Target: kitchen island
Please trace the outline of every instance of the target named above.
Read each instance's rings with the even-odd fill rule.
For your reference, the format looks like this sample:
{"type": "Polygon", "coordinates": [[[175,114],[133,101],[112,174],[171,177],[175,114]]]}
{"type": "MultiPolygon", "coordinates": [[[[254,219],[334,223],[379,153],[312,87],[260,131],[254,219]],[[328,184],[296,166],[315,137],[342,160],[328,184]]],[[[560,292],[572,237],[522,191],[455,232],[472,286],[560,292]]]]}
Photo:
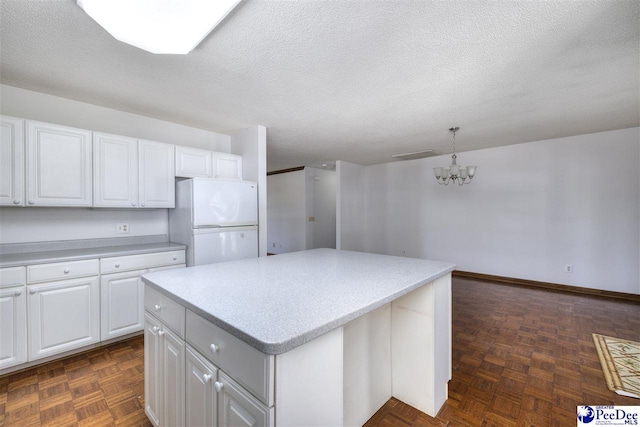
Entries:
{"type": "Polygon", "coordinates": [[[153,424],[310,426],[363,425],[392,395],[434,417],[447,397],[447,383],[451,376],[451,271],[456,267],[450,263],[327,249],[312,250],[148,274],[142,277],[145,283],[145,411],[153,424]]]}

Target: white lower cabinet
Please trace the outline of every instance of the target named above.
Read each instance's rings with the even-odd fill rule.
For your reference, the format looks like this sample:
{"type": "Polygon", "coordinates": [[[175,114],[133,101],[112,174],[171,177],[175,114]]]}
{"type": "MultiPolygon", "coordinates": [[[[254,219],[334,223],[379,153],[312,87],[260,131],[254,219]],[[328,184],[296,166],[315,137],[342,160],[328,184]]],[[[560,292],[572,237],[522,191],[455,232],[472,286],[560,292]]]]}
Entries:
{"type": "Polygon", "coordinates": [[[100,301],[98,276],[89,277],[27,286],[28,291],[27,306],[29,317],[28,321],[29,347],[29,357],[30,361],[82,347],[100,341],[100,301]]]}
{"type": "Polygon", "coordinates": [[[0,331],[0,370],[26,362],[27,358],[26,301],[25,286],[0,289],[0,331]]]}
{"type": "Polygon", "coordinates": [[[175,334],[160,321],[149,313],[145,313],[145,349],[145,412],[152,423],[157,426],[180,426],[185,424],[185,342],[175,334]]]}
{"type": "Polygon", "coordinates": [[[26,301],[26,271],[25,267],[0,268],[0,370],[27,362],[27,328],[26,301]]]}
{"type": "Polygon", "coordinates": [[[101,340],[106,340],[142,330],[144,326],[144,286],[140,277],[146,272],[143,270],[111,274],[101,276],[101,340]]]}
{"type": "Polygon", "coordinates": [[[142,274],[154,271],[184,267],[184,250],[106,258],[100,259],[101,271],[114,274],[102,274],[101,279],[101,340],[104,341],[140,331],[144,329],[144,285],[141,279],[142,274]]]}

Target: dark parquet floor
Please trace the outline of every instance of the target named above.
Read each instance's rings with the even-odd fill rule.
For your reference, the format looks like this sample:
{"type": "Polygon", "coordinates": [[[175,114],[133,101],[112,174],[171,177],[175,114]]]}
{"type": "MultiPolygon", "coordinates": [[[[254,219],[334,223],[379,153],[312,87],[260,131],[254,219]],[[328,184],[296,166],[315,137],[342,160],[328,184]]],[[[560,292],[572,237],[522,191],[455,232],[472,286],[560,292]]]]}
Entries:
{"type": "Polygon", "coordinates": [[[371,418],[366,427],[381,426],[560,426],[575,427],[577,423],[576,409],[577,405],[640,405],[640,400],[616,395],[607,388],[592,338],[592,332],[640,342],[640,304],[620,300],[498,284],[455,278],[453,285],[453,375],[449,385],[449,398],[434,419],[394,399],[390,401],[371,418]]]}
{"type": "MultiPolygon", "coordinates": [[[[591,334],[596,333],[640,341],[640,304],[619,300],[511,286],[456,278],[453,285],[453,377],[449,385],[449,399],[434,419],[395,399],[391,400],[368,421],[367,426],[463,426],[576,426],[576,405],[640,405],[640,400],[618,396],[607,389],[591,334]]],[[[132,339],[0,378],[0,426],[132,425],[151,426],[144,414],[143,339],[138,337],[132,339]]]]}

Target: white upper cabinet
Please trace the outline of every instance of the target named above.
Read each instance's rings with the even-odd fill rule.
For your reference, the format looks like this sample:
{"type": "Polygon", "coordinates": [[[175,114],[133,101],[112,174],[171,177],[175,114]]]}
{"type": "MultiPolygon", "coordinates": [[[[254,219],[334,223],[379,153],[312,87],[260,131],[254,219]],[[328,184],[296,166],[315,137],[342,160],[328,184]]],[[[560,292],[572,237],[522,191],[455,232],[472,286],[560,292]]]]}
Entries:
{"type": "Polygon", "coordinates": [[[221,179],[242,180],[242,156],[228,153],[213,152],[214,172],[214,178],[221,179]]]}
{"type": "Polygon", "coordinates": [[[27,206],[92,206],[92,135],[90,131],[45,123],[27,121],[26,131],[27,147],[26,165],[27,169],[27,206]]]}
{"type": "Polygon", "coordinates": [[[175,146],[175,176],[180,177],[191,178],[195,177],[212,178],[213,174],[212,169],[212,152],[205,150],[181,146],[175,146]]]}
{"type": "Polygon", "coordinates": [[[175,177],[174,146],[169,144],[143,140],[138,140],[139,170],[139,199],[140,207],[153,208],[175,208],[175,187],[174,183],[175,177]]]}
{"type": "Polygon", "coordinates": [[[138,139],[127,137],[94,132],[93,137],[94,154],[93,205],[97,207],[116,207],[129,208],[138,206],[138,139]]]}
{"type": "Polygon", "coordinates": [[[24,175],[24,120],[20,119],[2,116],[0,119],[0,205],[24,206],[25,202],[24,175]]]}

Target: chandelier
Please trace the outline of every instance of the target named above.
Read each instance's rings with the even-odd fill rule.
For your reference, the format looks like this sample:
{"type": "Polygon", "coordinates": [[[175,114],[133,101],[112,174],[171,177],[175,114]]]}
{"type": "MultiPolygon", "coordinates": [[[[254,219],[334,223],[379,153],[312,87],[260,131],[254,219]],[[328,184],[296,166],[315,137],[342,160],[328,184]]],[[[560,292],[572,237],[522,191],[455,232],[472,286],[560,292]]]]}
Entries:
{"type": "Polygon", "coordinates": [[[455,135],[459,128],[460,127],[453,127],[449,129],[453,134],[453,152],[451,165],[445,168],[441,167],[434,167],[434,173],[438,184],[447,185],[451,182],[457,183],[461,186],[470,183],[476,172],[477,166],[466,166],[466,167],[457,165],[457,158],[455,146],[455,135]]]}

